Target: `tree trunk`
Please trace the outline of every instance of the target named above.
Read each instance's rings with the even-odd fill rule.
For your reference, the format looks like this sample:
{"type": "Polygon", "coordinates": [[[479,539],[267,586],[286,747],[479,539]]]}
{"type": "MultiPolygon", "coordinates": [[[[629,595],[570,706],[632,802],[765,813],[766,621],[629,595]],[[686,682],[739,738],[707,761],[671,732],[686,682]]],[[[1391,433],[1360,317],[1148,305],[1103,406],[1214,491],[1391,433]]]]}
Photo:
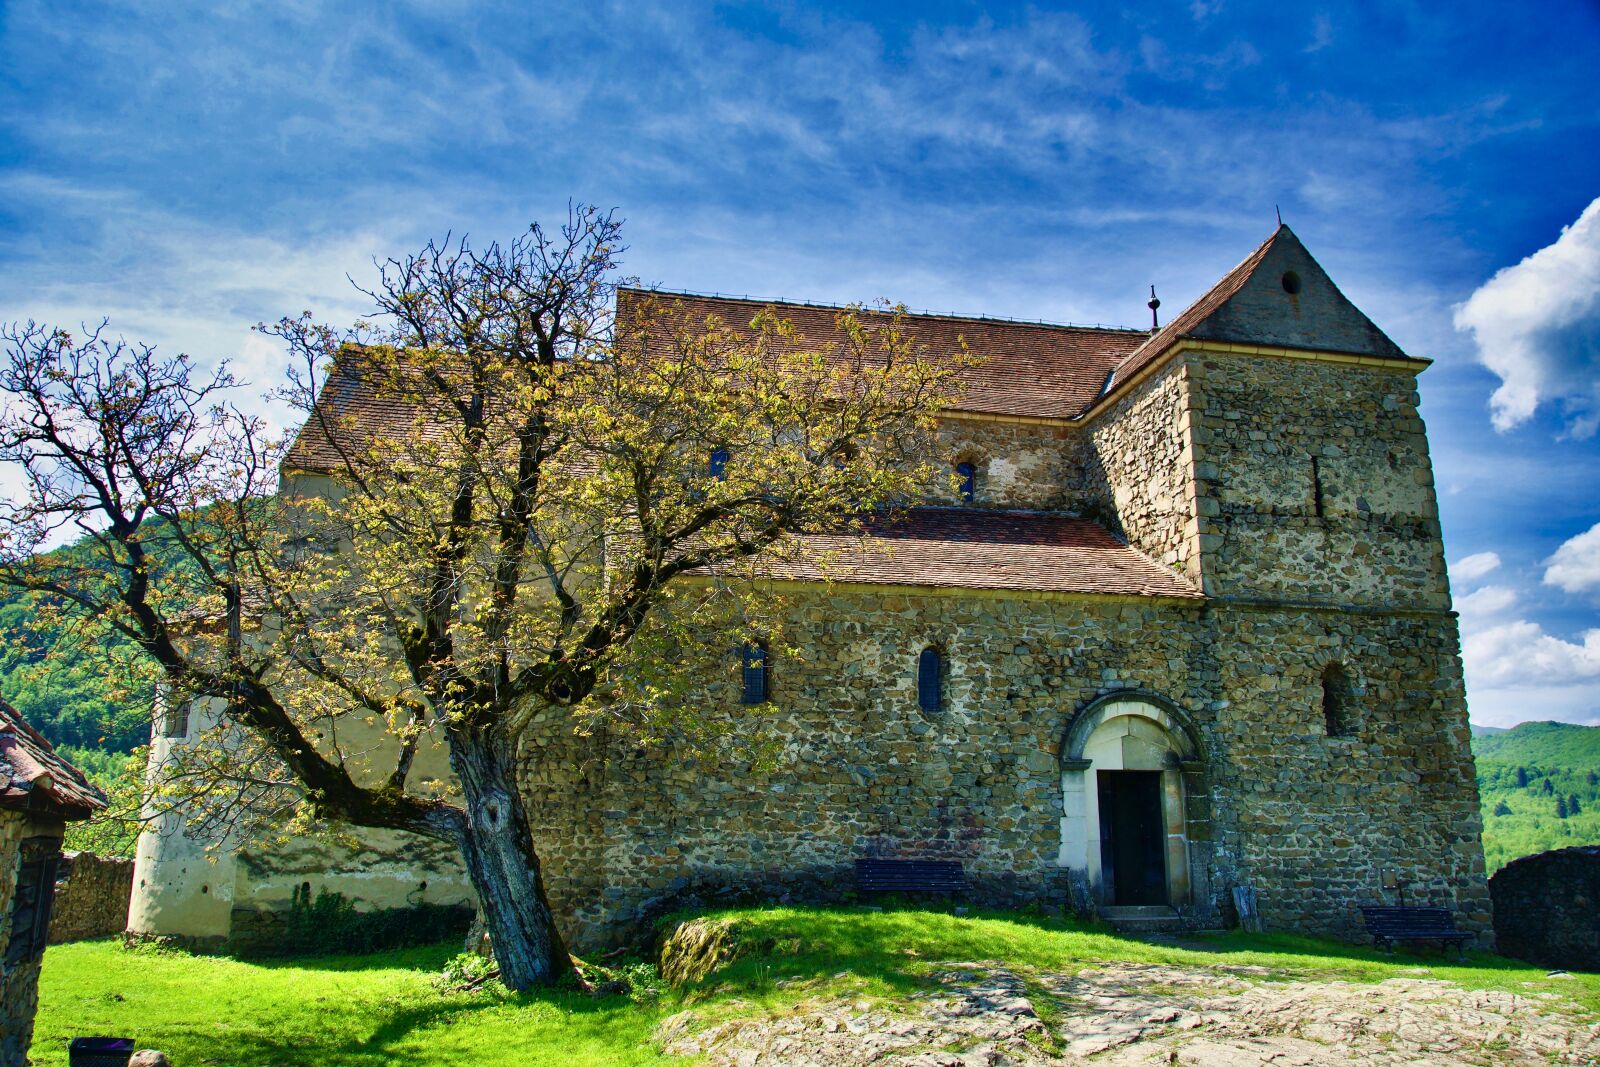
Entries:
{"type": "Polygon", "coordinates": [[[450,760],[463,789],[466,817],[459,845],[488,929],[503,984],[518,991],[553,983],[573,966],[549,906],[524,804],[516,782],[514,744],[489,732],[464,729],[450,732],[450,760]]]}

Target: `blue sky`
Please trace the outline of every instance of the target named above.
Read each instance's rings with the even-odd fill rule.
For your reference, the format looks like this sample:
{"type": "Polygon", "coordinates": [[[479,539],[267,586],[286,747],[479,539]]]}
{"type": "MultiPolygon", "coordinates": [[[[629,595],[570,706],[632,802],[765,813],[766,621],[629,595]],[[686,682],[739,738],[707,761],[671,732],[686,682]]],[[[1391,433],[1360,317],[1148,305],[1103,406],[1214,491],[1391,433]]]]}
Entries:
{"type": "Polygon", "coordinates": [[[72,323],[108,315],[123,333],[211,358],[230,356],[262,385],[273,383],[276,352],[248,326],[307,308],[338,322],[362,312],[345,279],[450,228],[488,239],[558,214],[570,198],[617,206],[628,221],[628,272],[669,287],[830,301],[890,298],[920,309],[1139,325],[1151,282],[1174,314],[1271,232],[1275,205],[1346,292],[1410,353],[1437,360],[1421,381],[1462,625],[1474,721],[1498,724],[1541,718],[1600,721],[1600,207],[1600,114],[1592,73],[1600,52],[1600,5],[1552,1],[1534,19],[1512,4],[1188,4],[1060,8],[959,3],[775,4],[215,3],[50,4],[13,0],[0,9],[0,316],[72,323]]]}

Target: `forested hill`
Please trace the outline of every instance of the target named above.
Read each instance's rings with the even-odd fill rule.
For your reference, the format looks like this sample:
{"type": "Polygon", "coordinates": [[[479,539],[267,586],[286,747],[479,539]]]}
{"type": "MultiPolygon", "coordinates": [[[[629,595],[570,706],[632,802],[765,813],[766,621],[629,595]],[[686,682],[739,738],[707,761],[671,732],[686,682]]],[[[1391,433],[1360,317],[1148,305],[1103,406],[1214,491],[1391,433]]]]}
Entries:
{"type": "Polygon", "coordinates": [[[1530,722],[1502,732],[1475,734],[1471,743],[1476,757],[1484,823],[1485,855],[1491,873],[1514,858],[1532,853],[1579,844],[1600,844],[1600,728],[1553,722],[1530,722]]]}
{"type": "Polygon", "coordinates": [[[1472,745],[1475,756],[1481,761],[1529,765],[1571,767],[1600,770],[1600,727],[1586,726],[1557,722],[1526,722],[1512,729],[1474,737],[1472,745]]]}
{"type": "MultiPolygon", "coordinates": [[[[40,596],[0,585],[0,694],[54,745],[76,754],[91,750],[123,754],[148,741],[148,696],[143,685],[112,665],[119,659],[128,659],[134,652],[132,644],[112,633],[89,634],[76,626],[69,632],[40,596]]],[[[81,543],[55,550],[58,555],[91,559],[89,547],[81,543]]]]}

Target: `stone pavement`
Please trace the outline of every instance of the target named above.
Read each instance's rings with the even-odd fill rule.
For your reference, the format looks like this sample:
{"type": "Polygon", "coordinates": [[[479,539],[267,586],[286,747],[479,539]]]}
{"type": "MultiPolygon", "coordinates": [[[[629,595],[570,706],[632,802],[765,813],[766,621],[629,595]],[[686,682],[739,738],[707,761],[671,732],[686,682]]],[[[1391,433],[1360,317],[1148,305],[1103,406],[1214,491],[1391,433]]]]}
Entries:
{"type": "Polygon", "coordinates": [[[730,1020],[697,1031],[692,1009],[665,1020],[658,1035],[669,1053],[705,1056],[708,1065],[812,1067],[882,1064],[900,1067],[1045,1067],[1084,1064],[1124,1067],[1177,1064],[1195,1067],[1333,1067],[1346,1064],[1427,1064],[1431,1065],[1540,1064],[1600,1065],[1600,1025],[1570,1016],[1553,994],[1522,995],[1497,991],[1470,991],[1436,979],[1392,979],[1372,985],[1333,981],[1276,981],[1262,968],[1120,964],[1091,968],[1075,974],[1033,973],[990,961],[950,965],[932,975],[938,987],[902,1002],[907,1011],[844,997],[801,1002],[791,1014],[730,1020]]]}

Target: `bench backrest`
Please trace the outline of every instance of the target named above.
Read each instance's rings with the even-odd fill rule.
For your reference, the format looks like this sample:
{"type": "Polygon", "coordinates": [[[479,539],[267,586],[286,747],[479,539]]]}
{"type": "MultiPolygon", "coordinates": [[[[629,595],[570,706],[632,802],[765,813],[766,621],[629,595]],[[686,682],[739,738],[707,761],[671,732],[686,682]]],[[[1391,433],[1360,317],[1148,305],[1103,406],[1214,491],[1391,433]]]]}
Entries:
{"type": "Polygon", "coordinates": [[[961,863],[957,861],[860,859],[855,862],[855,871],[858,888],[864,891],[887,892],[947,892],[966,888],[967,883],[961,863]]]}
{"type": "Polygon", "coordinates": [[[1454,935],[1458,933],[1453,921],[1452,913],[1446,908],[1363,905],[1361,910],[1367,930],[1377,934],[1454,935]]]}

